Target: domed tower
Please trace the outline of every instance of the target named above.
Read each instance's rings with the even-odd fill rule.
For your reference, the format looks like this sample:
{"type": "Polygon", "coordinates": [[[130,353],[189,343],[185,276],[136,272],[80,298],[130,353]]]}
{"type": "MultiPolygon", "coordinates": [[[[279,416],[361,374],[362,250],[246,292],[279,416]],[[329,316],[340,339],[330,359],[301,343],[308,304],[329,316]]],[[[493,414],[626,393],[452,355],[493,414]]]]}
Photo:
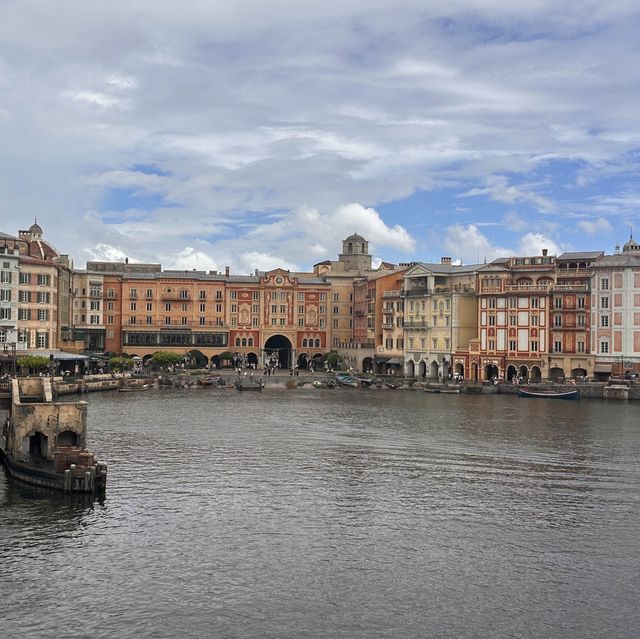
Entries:
{"type": "Polygon", "coordinates": [[[360,271],[371,270],[372,261],[372,257],[368,252],[368,241],[364,238],[356,233],[343,240],[343,249],[341,254],[339,254],[339,261],[345,264],[345,270],[351,270],[360,271]]]}
{"type": "Polygon", "coordinates": [[[42,240],[43,234],[43,229],[38,225],[37,218],[33,225],[27,230],[30,235],[30,240],[42,240]]]}
{"type": "Polygon", "coordinates": [[[640,244],[639,244],[633,240],[632,232],[630,235],[630,239],[624,244],[622,249],[623,253],[633,252],[640,254],[640,244]]]}

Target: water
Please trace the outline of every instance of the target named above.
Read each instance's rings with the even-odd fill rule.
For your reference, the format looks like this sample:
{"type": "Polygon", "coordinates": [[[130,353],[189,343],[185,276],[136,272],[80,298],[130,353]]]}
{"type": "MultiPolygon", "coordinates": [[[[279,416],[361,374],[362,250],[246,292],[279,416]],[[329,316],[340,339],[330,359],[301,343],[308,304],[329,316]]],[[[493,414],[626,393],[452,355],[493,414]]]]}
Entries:
{"type": "Polygon", "coordinates": [[[90,446],[109,467],[109,484],[104,501],[44,495],[0,477],[0,599],[3,637],[42,637],[409,638],[440,637],[638,637],[638,591],[640,584],[640,429],[637,403],[537,401],[500,396],[441,396],[417,392],[362,390],[268,390],[261,394],[209,389],[89,395],[90,446]]]}

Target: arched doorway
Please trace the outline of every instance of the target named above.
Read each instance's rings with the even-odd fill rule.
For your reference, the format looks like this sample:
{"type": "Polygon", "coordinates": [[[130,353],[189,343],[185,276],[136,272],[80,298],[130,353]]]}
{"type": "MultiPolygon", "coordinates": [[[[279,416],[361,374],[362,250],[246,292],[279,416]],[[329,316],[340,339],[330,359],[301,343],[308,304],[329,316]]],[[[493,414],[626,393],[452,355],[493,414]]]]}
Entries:
{"type": "Polygon", "coordinates": [[[563,368],[558,367],[554,367],[549,369],[549,377],[552,381],[557,382],[562,381],[565,377],[563,368]]]}
{"type": "Polygon", "coordinates": [[[423,360],[422,359],[419,363],[418,368],[418,376],[421,378],[426,378],[427,374],[427,365],[425,361],[423,360]]]}
{"type": "Polygon", "coordinates": [[[216,355],[215,355],[211,357],[211,367],[214,369],[220,369],[221,367],[221,360],[220,356],[216,355]]]}
{"type": "Polygon", "coordinates": [[[457,380],[463,380],[465,376],[464,373],[464,366],[461,362],[459,362],[455,364],[455,366],[454,373],[457,380]]]}
{"type": "Polygon", "coordinates": [[[200,350],[194,349],[186,352],[187,364],[189,367],[204,368],[208,367],[208,359],[200,350]]]}
{"type": "Polygon", "coordinates": [[[524,366],[520,366],[519,373],[519,377],[523,380],[528,380],[529,374],[528,368],[527,367],[523,365],[524,366]]]}
{"type": "Polygon", "coordinates": [[[273,364],[277,363],[280,369],[286,369],[291,367],[292,363],[292,344],[290,340],[284,336],[280,335],[273,335],[266,341],[264,346],[265,360],[269,361],[273,364]]]}
{"type": "Polygon", "coordinates": [[[249,366],[253,368],[258,368],[258,364],[259,360],[257,354],[252,352],[251,352],[246,355],[246,359],[249,366]]]}
{"type": "Polygon", "coordinates": [[[409,377],[415,377],[415,365],[412,359],[407,362],[406,369],[406,375],[409,377]]]}
{"type": "Polygon", "coordinates": [[[586,369],[580,368],[574,368],[571,372],[571,376],[573,379],[580,380],[587,377],[587,373],[586,369]]]}
{"type": "Polygon", "coordinates": [[[78,447],[78,436],[75,432],[66,430],[60,433],[56,440],[56,445],[62,447],[78,447]]]}
{"type": "Polygon", "coordinates": [[[373,358],[369,357],[365,357],[363,361],[363,371],[366,372],[373,371],[374,365],[373,358]]]}
{"type": "Polygon", "coordinates": [[[297,361],[297,365],[299,369],[305,370],[309,367],[308,366],[309,361],[307,353],[302,353],[298,356],[297,361]]]}
{"type": "Polygon", "coordinates": [[[513,382],[514,378],[516,377],[517,373],[516,367],[513,365],[509,365],[507,368],[506,377],[507,381],[512,382],[513,382]]]}
{"type": "Polygon", "coordinates": [[[430,365],[430,377],[437,380],[439,376],[439,366],[437,362],[438,361],[433,360],[430,365]]]}
{"type": "Polygon", "coordinates": [[[46,458],[48,453],[48,437],[39,431],[37,431],[28,436],[28,453],[33,456],[46,458]]]}
{"type": "Polygon", "coordinates": [[[541,371],[539,367],[534,365],[531,369],[530,374],[530,381],[535,382],[540,382],[541,380],[541,371]]]}
{"type": "Polygon", "coordinates": [[[494,378],[498,378],[499,374],[499,370],[497,366],[494,364],[487,364],[485,368],[485,379],[487,380],[491,380],[494,378]]]}

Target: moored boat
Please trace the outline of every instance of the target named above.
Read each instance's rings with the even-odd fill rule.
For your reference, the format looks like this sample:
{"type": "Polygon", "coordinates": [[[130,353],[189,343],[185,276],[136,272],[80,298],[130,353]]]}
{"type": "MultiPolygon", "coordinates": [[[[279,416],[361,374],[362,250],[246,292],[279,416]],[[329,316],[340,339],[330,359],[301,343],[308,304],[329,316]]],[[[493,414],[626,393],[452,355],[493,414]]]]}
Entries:
{"type": "Polygon", "coordinates": [[[149,386],[148,384],[143,384],[145,385],[137,386],[123,386],[119,388],[118,387],[118,392],[133,392],[144,391],[148,390],[149,386]]]}
{"type": "Polygon", "coordinates": [[[359,383],[358,379],[350,375],[346,374],[336,374],[336,380],[340,385],[350,387],[358,387],[359,383]]]}
{"type": "Polygon", "coordinates": [[[10,415],[5,422],[0,443],[0,457],[9,475],[18,480],[43,488],[72,493],[102,493],[106,490],[107,470],[106,464],[96,462],[94,455],[85,449],[87,405],[84,401],[58,403],[52,401],[52,388],[50,378],[13,379],[10,415]]]}
{"type": "Polygon", "coordinates": [[[518,386],[518,395],[521,397],[535,398],[562,399],[575,400],[580,399],[579,388],[570,389],[564,388],[543,387],[538,388],[531,386],[518,386]]]}

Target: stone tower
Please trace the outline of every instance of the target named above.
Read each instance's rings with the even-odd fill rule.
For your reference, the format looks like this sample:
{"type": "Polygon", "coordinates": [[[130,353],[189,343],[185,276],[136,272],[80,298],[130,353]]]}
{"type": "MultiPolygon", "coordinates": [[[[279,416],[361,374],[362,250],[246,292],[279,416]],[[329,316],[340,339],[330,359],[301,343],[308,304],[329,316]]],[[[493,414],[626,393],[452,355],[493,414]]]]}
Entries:
{"type": "Polygon", "coordinates": [[[343,241],[342,253],[339,254],[339,262],[343,263],[345,271],[358,271],[363,272],[372,268],[372,257],[368,252],[368,241],[358,234],[352,234],[343,241]]]}

